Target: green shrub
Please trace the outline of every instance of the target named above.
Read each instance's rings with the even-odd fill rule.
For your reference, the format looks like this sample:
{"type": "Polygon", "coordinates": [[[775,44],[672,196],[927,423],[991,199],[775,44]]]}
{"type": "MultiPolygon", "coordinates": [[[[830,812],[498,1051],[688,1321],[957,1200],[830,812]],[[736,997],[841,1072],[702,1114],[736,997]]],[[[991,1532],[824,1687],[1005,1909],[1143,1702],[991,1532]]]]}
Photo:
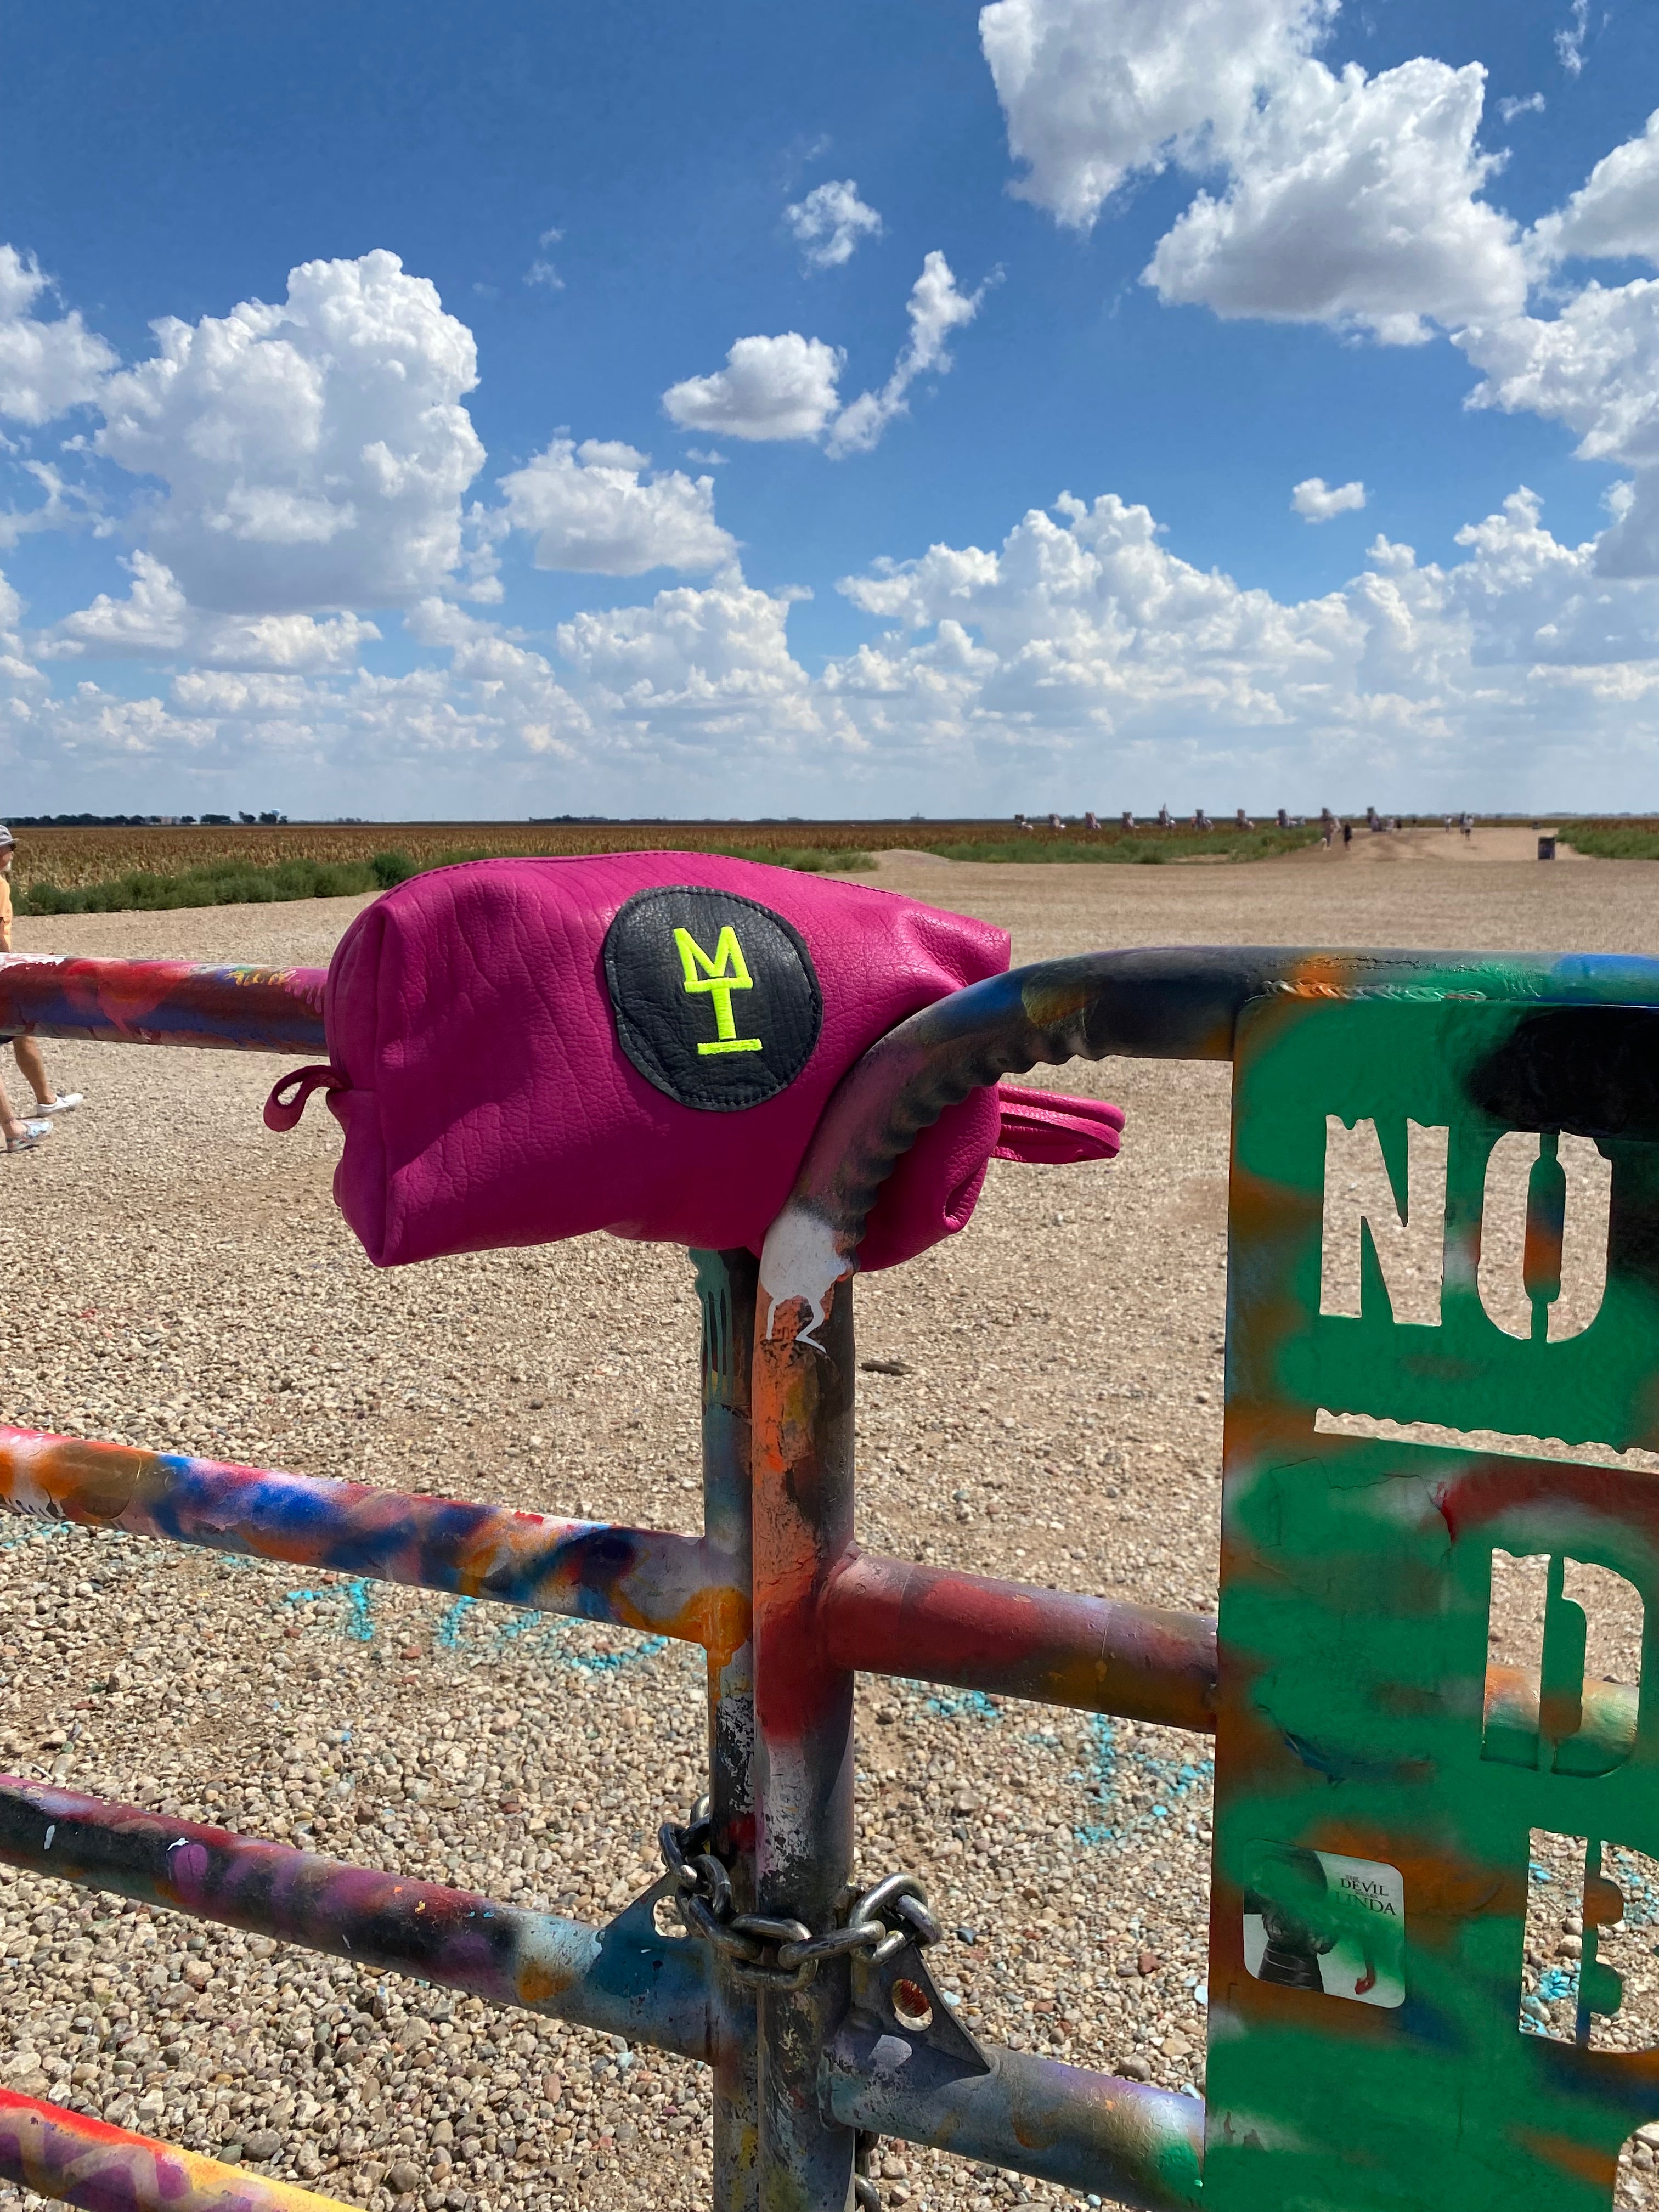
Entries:
{"type": "Polygon", "coordinates": [[[1602,821],[1575,824],[1564,822],[1559,832],[1562,842],[1570,845],[1574,852],[1592,858],[1659,860],[1659,823],[1602,821]]]}
{"type": "MultiPolygon", "coordinates": [[[[209,863],[174,874],[133,871],[102,884],[63,889],[46,879],[33,884],[15,900],[18,915],[34,916],[128,911],[146,911],[349,896],[386,890],[432,868],[498,856],[489,848],[449,851],[420,862],[396,848],[377,853],[368,861],[331,863],[295,857],[265,867],[233,860],[209,863]]],[[[771,863],[812,872],[848,870],[872,865],[867,854],[806,848],[765,854],[771,863]]],[[[749,859],[761,856],[736,847],[708,848],[749,859]]]]}
{"type": "Polygon", "coordinates": [[[297,858],[262,868],[235,861],[211,863],[175,874],[133,872],[102,884],[64,890],[48,881],[36,882],[16,902],[19,914],[39,915],[125,911],[155,911],[226,904],[256,903],[359,894],[376,888],[374,868],[364,863],[324,863],[297,858]]]}

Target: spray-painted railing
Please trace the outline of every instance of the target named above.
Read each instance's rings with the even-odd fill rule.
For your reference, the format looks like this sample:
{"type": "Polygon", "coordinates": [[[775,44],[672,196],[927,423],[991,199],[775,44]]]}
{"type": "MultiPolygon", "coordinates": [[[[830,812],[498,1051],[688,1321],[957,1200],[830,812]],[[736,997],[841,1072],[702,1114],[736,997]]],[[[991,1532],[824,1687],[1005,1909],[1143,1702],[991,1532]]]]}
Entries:
{"type": "MultiPolygon", "coordinates": [[[[1644,2053],[1595,2051],[1591,2027],[1620,2001],[1595,1965],[1601,1841],[1659,1850],[1659,1784],[1647,1700],[1590,1680],[1556,1574],[1539,1676],[1487,1663],[1487,1561],[1495,1548],[1590,1559],[1659,1592],[1659,1522],[1639,1474],[1332,1431],[1328,1415],[1371,1414],[1610,1446],[1659,1443],[1659,963],[1416,954],[1174,951],[1082,956],[994,979],[924,1011],[875,1047],[836,1092],[763,1253],[695,1254],[703,1322],[703,1536],[574,1522],[19,1431],[0,1431],[0,1503],[32,1513],[562,1613],[699,1643],[708,1652],[711,1765],[707,1803],[664,1833],[666,1878],[599,1929],[12,1778],[0,1782],[0,1856],[15,1864],[656,2045],[713,2068],[716,2212],[835,2212],[877,2202],[868,2151],[888,2134],[1139,2206],[1492,2207],[1607,2204],[1620,2141],[1659,2112],[1659,2063],[1644,2053]],[[887,1559],[854,1542],[852,1276],[863,1224],[884,1176],[920,1129],[975,1087],[1042,1063],[1119,1054],[1235,1060],[1221,1662],[1215,1622],[887,1559]],[[1218,1734],[1208,2121],[1199,2100],[980,2041],[940,1998],[925,1958],[937,1929],[914,1881],[854,1887],[852,1693],[856,1670],[882,1671],[1218,1734]],[[1321,1308],[1326,1133],[1371,1121],[1402,1224],[1423,1222],[1409,1124],[1450,1132],[1443,1154],[1443,1340],[1394,1323],[1376,1213],[1360,1244],[1358,1304],[1321,1308]],[[1567,2045],[1516,2028],[1533,1830],[1589,1837],[1578,2035],[1567,2045]],[[1571,1346],[1550,1341],[1562,1252],[1561,1133],[1613,1163],[1602,1308],[1571,1346]],[[1531,1335],[1480,1311],[1482,1177],[1501,1138],[1537,1131],[1524,1264],[1531,1335]],[[658,1931],[667,1899],[688,1932],[658,1931]]],[[[21,957],[0,963],[0,1032],[314,1054],[322,1042],[320,972],[21,957]]],[[[289,2212],[323,2199],[0,2092],[0,2174],[84,2206],[289,2212]]]]}

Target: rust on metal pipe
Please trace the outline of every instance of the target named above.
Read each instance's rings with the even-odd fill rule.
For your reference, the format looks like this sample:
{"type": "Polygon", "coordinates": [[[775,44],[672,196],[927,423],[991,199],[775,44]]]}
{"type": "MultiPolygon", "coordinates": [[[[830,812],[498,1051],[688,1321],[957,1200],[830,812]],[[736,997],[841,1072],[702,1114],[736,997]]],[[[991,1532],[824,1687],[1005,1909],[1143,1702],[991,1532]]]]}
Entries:
{"type": "Polygon", "coordinates": [[[120,961],[72,956],[0,955],[0,1032],[86,1040],[247,1050],[320,1057],[326,1052],[322,1008],[326,970],[310,968],[274,969],[243,964],[207,965],[173,960],[120,961]]]}
{"type": "Polygon", "coordinates": [[[340,2201],[120,2129],[44,2100],[0,2088],[0,2179],[91,2212],[347,2212],[340,2201]]]}
{"type": "Polygon", "coordinates": [[[836,1571],[824,1594],[820,1614],[829,1656],[841,1667],[943,1683],[1213,1733],[1217,1672],[1216,1624],[1213,1616],[1145,1608],[854,1551],[836,1571]]]}

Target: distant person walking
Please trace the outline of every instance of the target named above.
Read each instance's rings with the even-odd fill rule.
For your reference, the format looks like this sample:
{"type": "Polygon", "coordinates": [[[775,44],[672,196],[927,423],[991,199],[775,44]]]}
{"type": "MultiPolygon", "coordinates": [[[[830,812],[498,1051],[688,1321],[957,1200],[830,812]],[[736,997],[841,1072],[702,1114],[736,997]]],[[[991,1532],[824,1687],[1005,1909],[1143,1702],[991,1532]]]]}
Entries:
{"type": "MultiPolygon", "coordinates": [[[[35,1114],[42,1117],[72,1111],[82,1103],[82,1093],[58,1094],[48,1079],[40,1049],[33,1037],[16,1035],[10,1039],[17,1065],[34,1091],[35,1114]]],[[[12,950],[13,905],[9,878],[16,842],[9,827],[0,823],[0,952],[9,953],[12,950]]],[[[15,1140],[8,1108],[8,1149],[21,1148],[15,1140]]],[[[46,1121],[40,1133],[50,1133],[50,1120],[46,1121]]]]}
{"type": "Polygon", "coordinates": [[[1352,846],[1353,834],[1352,823],[1345,820],[1342,824],[1341,835],[1345,854],[1348,852],[1352,846]]]}

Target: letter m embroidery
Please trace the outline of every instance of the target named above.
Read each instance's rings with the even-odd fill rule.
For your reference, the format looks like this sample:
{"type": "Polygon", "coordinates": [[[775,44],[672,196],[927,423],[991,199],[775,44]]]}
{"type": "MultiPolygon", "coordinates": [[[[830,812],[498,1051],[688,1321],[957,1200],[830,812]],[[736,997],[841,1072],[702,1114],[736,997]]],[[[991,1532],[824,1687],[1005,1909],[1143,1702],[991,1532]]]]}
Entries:
{"type": "Polygon", "coordinates": [[[687,929],[677,927],[673,933],[682,963],[684,991],[689,994],[708,994],[712,998],[716,1020],[716,1038],[696,1045],[701,1056],[763,1050],[763,1041],[758,1037],[738,1037],[731,999],[734,991],[752,989],[753,982],[733,927],[722,927],[713,957],[704,951],[687,929]]]}

